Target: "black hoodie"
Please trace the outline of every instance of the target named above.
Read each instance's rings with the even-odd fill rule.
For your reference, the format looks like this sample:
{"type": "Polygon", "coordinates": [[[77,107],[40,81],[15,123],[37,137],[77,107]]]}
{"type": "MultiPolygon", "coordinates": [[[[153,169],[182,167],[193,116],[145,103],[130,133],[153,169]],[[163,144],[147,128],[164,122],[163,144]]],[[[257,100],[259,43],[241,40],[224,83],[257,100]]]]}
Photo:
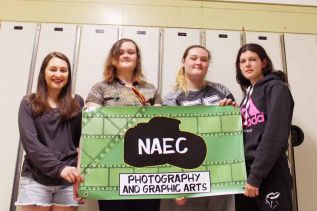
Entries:
{"type": "Polygon", "coordinates": [[[244,143],[246,163],[251,167],[247,182],[249,184],[256,187],[259,187],[262,181],[267,175],[278,160],[286,156],[286,152],[288,147],[288,140],[294,105],[294,102],[291,94],[285,83],[278,77],[272,74],[269,74],[255,84],[255,85],[248,88],[247,93],[241,104],[241,113],[243,118],[244,136],[244,143]]]}

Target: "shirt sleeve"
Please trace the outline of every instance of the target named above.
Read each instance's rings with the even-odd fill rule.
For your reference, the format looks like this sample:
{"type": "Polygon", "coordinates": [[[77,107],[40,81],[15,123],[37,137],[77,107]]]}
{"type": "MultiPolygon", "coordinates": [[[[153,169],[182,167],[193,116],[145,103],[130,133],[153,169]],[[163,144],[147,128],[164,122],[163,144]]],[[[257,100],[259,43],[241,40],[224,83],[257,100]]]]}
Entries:
{"type": "Polygon", "coordinates": [[[163,101],[163,105],[166,106],[177,106],[177,99],[178,93],[176,92],[172,92],[168,93],[164,98],[163,101]]]}
{"type": "Polygon", "coordinates": [[[32,115],[31,107],[25,98],[21,101],[20,105],[18,117],[18,123],[20,135],[20,139],[22,143],[24,149],[28,157],[37,168],[41,170],[42,173],[50,177],[55,178],[60,178],[59,172],[66,166],[63,162],[59,161],[50,150],[44,145],[39,140],[37,131],[34,119],[32,115]]]}
{"type": "Polygon", "coordinates": [[[284,84],[276,84],[266,91],[266,95],[267,117],[265,129],[258,147],[257,148],[254,161],[251,167],[250,173],[247,182],[255,187],[259,187],[262,181],[268,174],[280,156],[286,153],[287,148],[288,144],[288,140],[294,105],[293,99],[289,90],[284,84]]]}
{"type": "Polygon", "coordinates": [[[91,89],[88,94],[86,101],[86,103],[88,102],[92,102],[97,104],[103,106],[103,101],[104,103],[103,96],[103,91],[101,82],[96,84],[91,88],[91,89]]]}
{"type": "Polygon", "coordinates": [[[217,90],[218,90],[226,97],[224,98],[230,99],[234,101],[235,101],[235,99],[233,95],[227,87],[223,85],[218,83],[214,83],[215,87],[216,85],[217,90]]]}

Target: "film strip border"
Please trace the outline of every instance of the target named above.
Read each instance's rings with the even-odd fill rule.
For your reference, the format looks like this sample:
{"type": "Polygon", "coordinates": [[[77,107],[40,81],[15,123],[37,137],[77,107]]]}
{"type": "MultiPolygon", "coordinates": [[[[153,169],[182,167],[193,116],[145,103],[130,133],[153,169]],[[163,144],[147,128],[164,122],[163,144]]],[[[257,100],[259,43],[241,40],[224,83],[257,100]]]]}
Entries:
{"type": "MultiPolygon", "coordinates": [[[[231,136],[242,135],[242,131],[235,131],[233,132],[226,132],[204,133],[198,133],[196,134],[202,137],[219,136],[231,136]]],[[[122,135],[87,135],[83,134],[83,138],[96,139],[122,139],[125,137],[122,135]]]]}
{"type": "MultiPolygon", "coordinates": [[[[119,187],[117,186],[106,187],[104,186],[84,186],[79,190],[84,191],[119,191],[119,187]]],[[[225,182],[213,183],[212,182],[211,187],[221,187],[237,185],[243,185],[245,184],[245,180],[241,180],[239,181],[229,182],[225,182]]],[[[87,194],[83,194],[86,196],[88,196],[88,192],[87,194]]]]}
{"type": "MultiPolygon", "coordinates": [[[[210,185],[213,187],[223,187],[235,185],[244,185],[245,181],[245,167],[244,160],[231,160],[233,161],[211,162],[205,162],[199,169],[195,169],[195,171],[208,171],[212,172],[211,177],[211,181],[210,185]]],[[[119,174],[128,172],[133,173],[145,173],[140,169],[136,169],[130,166],[126,165],[96,165],[92,171],[94,171],[89,178],[85,178],[85,182],[80,188],[81,191],[95,190],[114,191],[119,190],[119,174]],[[96,179],[99,175],[103,175],[102,180],[100,178],[96,179]]],[[[150,173],[175,172],[174,166],[168,165],[162,165],[155,167],[151,168],[151,172],[145,172],[150,173]]],[[[185,169],[182,169],[182,172],[191,172],[185,169]]]]}
{"type": "MultiPolygon", "coordinates": [[[[199,135],[206,137],[207,136],[212,136],[235,135],[242,132],[241,127],[227,127],[231,126],[232,118],[235,116],[240,118],[240,112],[235,111],[231,112],[203,113],[176,114],[170,113],[166,114],[153,114],[145,112],[138,112],[134,115],[118,114],[111,114],[103,113],[100,109],[96,112],[92,113],[84,113],[83,124],[83,137],[88,138],[122,138],[126,130],[134,126],[139,123],[149,121],[151,118],[159,116],[160,117],[165,117],[176,118],[181,120],[181,129],[188,132],[192,132],[199,135]],[[89,124],[93,124],[95,128],[90,128],[86,129],[89,124]],[[221,125],[217,128],[214,126],[210,127],[210,125],[221,125]],[[194,123],[195,127],[191,127],[194,123]]],[[[147,109],[150,111],[152,109],[147,109]]]]}
{"type": "MultiPolygon", "coordinates": [[[[86,168],[84,167],[99,168],[134,168],[129,165],[125,164],[116,165],[102,164],[90,164],[88,165],[81,165],[81,167],[86,168]]],[[[230,160],[228,161],[210,162],[208,161],[203,163],[202,166],[219,165],[227,165],[244,162],[244,160],[230,160]]],[[[168,164],[163,164],[165,165],[161,165],[157,168],[166,167],[173,167],[172,165],[168,164]]],[[[183,171],[185,171],[184,168],[183,171]]],[[[158,170],[157,173],[159,172],[158,170]]]]}
{"type": "MultiPolygon", "coordinates": [[[[120,128],[121,127],[116,126],[118,129],[118,134],[114,136],[109,140],[109,144],[101,149],[99,153],[94,157],[91,157],[85,150],[81,149],[81,152],[85,154],[89,157],[90,157],[91,161],[89,165],[87,167],[81,168],[84,173],[84,175],[87,175],[88,173],[86,170],[88,167],[89,169],[92,164],[98,164],[102,159],[105,155],[107,153],[111,150],[111,148],[115,146],[119,141],[120,143],[120,139],[118,139],[118,135],[119,137],[123,136],[124,133],[127,127],[131,127],[135,123],[136,119],[134,118],[130,118],[126,123],[126,125],[125,126],[120,128]]],[[[145,113],[147,111],[149,107],[143,106],[144,107],[139,107],[139,108],[134,115],[141,115],[145,113]]],[[[89,123],[89,119],[85,118],[83,118],[82,125],[83,129],[89,123]]],[[[102,109],[97,109],[94,112],[96,116],[102,114],[102,109]]],[[[85,116],[85,111],[84,114],[83,116],[85,116]]]]}
{"type": "MultiPolygon", "coordinates": [[[[164,113],[158,115],[156,114],[145,113],[129,114],[111,114],[103,113],[101,109],[96,109],[96,111],[92,112],[84,112],[83,114],[83,118],[85,118],[88,120],[91,118],[151,118],[156,116],[165,117],[177,118],[184,117],[204,117],[219,116],[240,115],[240,112],[236,111],[229,112],[225,112],[205,113],[164,113]]],[[[149,107],[152,108],[156,108],[154,107],[149,107]]]]}

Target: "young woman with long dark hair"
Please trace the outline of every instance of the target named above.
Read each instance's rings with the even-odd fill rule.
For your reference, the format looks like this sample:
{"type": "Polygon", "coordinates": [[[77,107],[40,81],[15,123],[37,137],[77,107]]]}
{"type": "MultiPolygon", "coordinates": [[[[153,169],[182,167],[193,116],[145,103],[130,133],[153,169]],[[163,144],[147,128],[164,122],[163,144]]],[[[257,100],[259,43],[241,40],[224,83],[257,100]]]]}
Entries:
{"type": "Polygon", "coordinates": [[[263,47],[257,44],[250,43],[242,46],[238,53],[236,61],[236,77],[245,95],[240,107],[243,119],[245,158],[248,177],[245,186],[245,191],[244,195],[236,195],[236,211],[243,211],[247,210],[258,211],[289,211],[293,210],[291,193],[292,183],[292,178],[289,167],[286,152],[288,148],[288,140],[291,124],[294,104],[293,99],[287,84],[286,76],[283,72],[274,70],[272,62],[263,47]]]}
{"type": "Polygon", "coordinates": [[[16,205],[21,207],[23,211],[73,211],[77,210],[78,203],[73,199],[73,188],[72,184],[81,180],[80,172],[76,169],[77,161],[77,151],[81,134],[81,109],[84,103],[82,98],[78,95],[73,96],[71,86],[71,82],[72,78],[70,62],[66,56],[59,52],[52,52],[45,57],[42,64],[38,78],[36,93],[25,96],[22,100],[20,105],[18,118],[20,137],[24,149],[26,153],[21,174],[20,189],[19,195],[16,205]]]}

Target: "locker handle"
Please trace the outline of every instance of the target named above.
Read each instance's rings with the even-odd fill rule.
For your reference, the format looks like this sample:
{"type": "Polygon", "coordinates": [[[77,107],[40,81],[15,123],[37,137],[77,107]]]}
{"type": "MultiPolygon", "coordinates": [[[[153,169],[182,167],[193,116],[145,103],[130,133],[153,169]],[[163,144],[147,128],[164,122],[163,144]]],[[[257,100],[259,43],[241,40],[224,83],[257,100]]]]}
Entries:
{"type": "Polygon", "coordinates": [[[55,26],[54,31],[63,31],[63,28],[61,27],[56,27],[55,26]]]}
{"type": "Polygon", "coordinates": [[[261,40],[267,40],[267,36],[259,36],[258,39],[261,40]]]}
{"type": "Polygon", "coordinates": [[[178,32],[178,36],[187,36],[187,33],[183,32],[178,32]]]}
{"type": "Polygon", "coordinates": [[[228,38],[228,35],[226,34],[219,34],[219,38],[228,38]]]}
{"type": "Polygon", "coordinates": [[[96,28],[95,33],[104,33],[104,29],[97,29],[96,28]]]}
{"type": "Polygon", "coordinates": [[[23,30],[23,26],[14,26],[14,30],[23,30]]]}
{"type": "Polygon", "coordinates": [[[140,35],[146,35],[146,31],[137,31],[137,34],[140,35]]]}
{"type": "Polygon", "coordinates": [[[304,133],[302,129],[298,126],[294,125],[291,125],[291,139],[293,147],[294,147],[298,146],[302,144],[304,140],[304,133]]]}

